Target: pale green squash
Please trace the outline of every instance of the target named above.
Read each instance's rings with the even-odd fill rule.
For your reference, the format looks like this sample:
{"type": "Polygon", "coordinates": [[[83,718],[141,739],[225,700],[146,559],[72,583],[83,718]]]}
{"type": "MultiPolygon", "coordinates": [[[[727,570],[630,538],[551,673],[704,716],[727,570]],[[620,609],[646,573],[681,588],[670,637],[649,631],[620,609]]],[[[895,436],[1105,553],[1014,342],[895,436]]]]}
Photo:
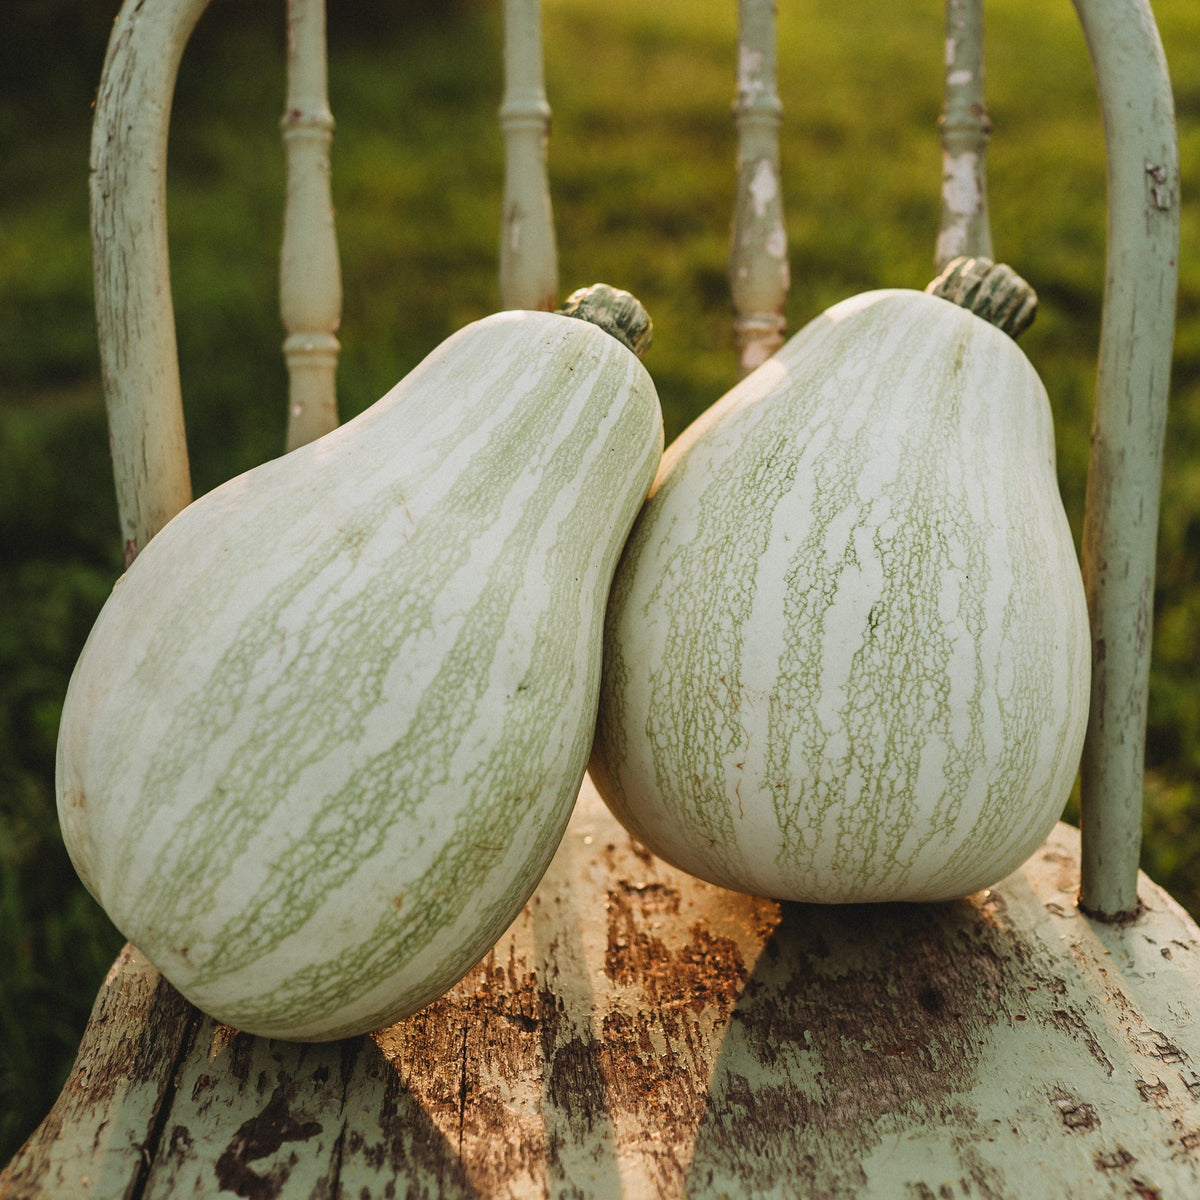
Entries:
{"type": "Polygon", "coordinates": [[[194,1004],[239,1029],[286,1038],[329,1039],[371,1029],[413,1011],[441,994],[483,956],[522,907],[559,843],[584,771],[594,727],[603,609],[616,559],[662,453],[661,417],[654,387],[634,353],[591,323],[556,314],[511,311],[476,322],[449,339],[374,406],[336,432],[220,486],[184,510],[155,537],[118,583],[83,649],[66,697],[58,753],[59,811],[66,844],[82,879],[121,929],[194,1004]]]}
{"type": "Polygon", "coordinates": [[[669,448],[618,569],[609,604],[600,715],[590,773],[613,812],[643,844],[680,868],[729,888],[786,899],[826,902],[944,899],[983,889],[1011,871],[1046,837],[1060,815],[1075,776],[1085,728],[1090,667],[1087,613],[1078,564],[1056,484],[1052,424],[1045,390],[1024,355],[1004,332],[955,304],[923,293],[894,290],[857,295],[817,318],[699,419],[669,448]]]}

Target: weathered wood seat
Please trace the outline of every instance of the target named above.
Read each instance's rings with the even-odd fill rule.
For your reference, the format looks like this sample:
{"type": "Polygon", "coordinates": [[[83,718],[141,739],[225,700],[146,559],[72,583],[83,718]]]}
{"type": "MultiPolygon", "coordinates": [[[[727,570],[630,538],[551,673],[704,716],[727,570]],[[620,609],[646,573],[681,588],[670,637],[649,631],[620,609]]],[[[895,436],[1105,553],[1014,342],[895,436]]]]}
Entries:
{"type": "Polygon", "coordinates": [[[5,1175],[0,1195],[57,1197],[235,1195],[250,1197],[701,1196],[1039,1197],[1188,1197],[1200,1188],[1200,1008],[1193,985],[1200,956],[1195,925],[1163,891],[1141,879],[1142,918],[1124,926],[1095,921],[1078,912],[1079,835],[1063,825],[1026,866],[995,889],[952,904],[832,907],[786,904],[725,892],[671,869],[629,839],[586,783],[565,841],[533,900],[486,960],[433,1007],[371,1036],[318,1046],[259,1039],[213,1023],[185,1002],[131,946],[118,959],[100,995],[74,1071],[54,1109],[5,1175]]]}
{"type": "MultiPolygon", "coordinates": [[[[1084,836],[1063,824],[1021,869],[990,890],[950,904],[829,907],[788,904],[726,892],[675,871],[629,839],[586,781],[564,843],[531,902],[486,959],[434,1006],[373,1035],[318,1046],[263,1040],[214,1023],[183,1000],[132,945],[112,965],[59,1102],[0,1177],[0,1197],[668,1196],[893,1197],[1187,1197],[1200,1195],[1200,929],[1136,864],[1145,688],[1146,579],[1152,578],[1157,479],[1178,228],[1170,102],[1151,16],[1143,1],[1077,0],[1099,77],[1110,152],[1110,263],[1089,500],[1086,569],[1097,645],[1098,691],[1084,764],[1084,836]]],[[[169,309],[150,304],[166,266],[161,181],[150,167],[165,144],[165,118],[100,168],[98,188],[148,189],[152,222],[118,282],[98,271],[102,333],[111,341],[132,312],[153,312],[158,327],[139,326],[143,357],[108,373],[124,535],[133,554],[190,497],[169,309]]],[[[510,85],[502,115],[511,147],[502,264],[506,305],[534,306],[557,289],[542,157],[547,116],[536,46],[536,5],[510,3],[510,85]]],[[[284,307],[297,374],[292,440],[315,437],[331,418],[337,296],[331,215],[319,189],[297,183],[302,205],[289,216],[290,244],[326,246],[320,278],[289,279],[299,268],[285,243],[284,307]]],[[[780,210],[744,202],[735,225],[734,293],[746,369],[779,343],[786,261],[779,251],[780,210]]],[[[206,0],[182,0],[154,11],[158,33],[132,32],[142,2],[130,2],[116,30],[96,121],[142,105],[126,55],[132,44],[158,74],[143,85],[169,96],[179,51],[206,0]]],[[[743,1],[744,68],[769,72],[741,82],[742,195],[749,195],[757,161],[773,162],[770,6],[743,1]]],[[[981,180],[985,124],[965,40],[955,42],[944,135],[948,179],[965,169],[981,180]]],[[[297,172],[323,174],[329,131],[321,70],[308,61],[287,104],[297,172]]],[[[964,189],[948,188],[941,252],[982,252],[988,241],[982,196],[957,207],[964,189]]],[[[293,5],[292,50],[309,43],[314,10],[293,5]]],[[[120,238],[116,193],[98,212],[99,236],[120,238]]]]}

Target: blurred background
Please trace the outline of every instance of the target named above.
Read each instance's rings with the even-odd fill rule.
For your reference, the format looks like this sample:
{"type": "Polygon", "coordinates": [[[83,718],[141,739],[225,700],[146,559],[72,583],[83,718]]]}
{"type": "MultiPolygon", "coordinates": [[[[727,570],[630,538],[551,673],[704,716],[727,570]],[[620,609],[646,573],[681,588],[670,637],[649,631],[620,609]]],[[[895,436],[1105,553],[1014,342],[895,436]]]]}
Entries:
{"type": "MultiPolygon", "coordinates": [[[[0,48],[0,1164],[10,1156],[55,1100],[99,985],[123,940],[77,882],[58,837],[52,785],[57,721],[73,660],[122,566],[94,331],[86,201],[90,110],[116,5],[102,0],[6,0],[0,48]]],[[[669,439],[735,381],[726,266],[733,189],[734,0],[546,0],[547,91],[555,116],[549,157],[563,293],[600,278],[638,293],[655,319],[655,343],[645,360],[662,397],[669,439]]],[[[496,268],[502,182],[500,0],[330,0],[334,183],[345,292],[338,402],[344,420],[367,406],[456,328],[497,308],[496,268]]],[[[276,288],[282,215],[283,4],[214,0],[185,56],[174,104],[169,183],[173,288],[196,494],[282,450],[286,391],[276,288]]],[[[779,0],[780,92],[785,108],[782,160],[792,271],[789,331],[848,294],[879,286],[923,287],[931,274],[940,198],[941,0],[779,0]]],[[[987,13],[991,210],[996,252],[1035,284],[1042,308],[1022,345],[1043,377],[1054,407],[1063,498],[1079,539],[1104,266],[1105,187],[1102,138],[1089,61],[1070,0],[988,0],[987,13]]],[[[1184,207],[1178,330],[1156,605],[1143,867],[1200,916],[1200,211],[1184,207]]],[[[1153,0],[1175,83],[1185,202],[1200,190],[1200,6],[1193,0],[1153,0]]]]}

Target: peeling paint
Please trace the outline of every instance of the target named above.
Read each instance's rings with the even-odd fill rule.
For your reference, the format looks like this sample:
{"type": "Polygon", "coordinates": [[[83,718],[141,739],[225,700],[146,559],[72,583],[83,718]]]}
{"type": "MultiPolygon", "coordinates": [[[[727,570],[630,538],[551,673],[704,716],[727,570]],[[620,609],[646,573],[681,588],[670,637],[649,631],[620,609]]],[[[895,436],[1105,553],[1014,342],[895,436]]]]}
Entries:
{"type": "Polygon", "coordinates": [[[764,53],[741,43],[738,55],[738,87],[740,100],[744,103],[752,103],[766,93],[768,86],[761,75],[765,58],[764,53]]]}
{"type": "Polygon", "coordinates": [[[1173,198],[1168,169],[1162,165],[1147,162],[1145,168],[1146,173],[1151,181],[1150,194],[1155,208],[1161,212],[1170,211],[1173,203],[1173,198]]]}
{"type": "Polygon", "coordinates": [[[972,151],[965,151],[958,155],[944,155],[942,196],[946,207],[954,213],[973,215],[979,210],[982,198],[979,182],[979,155],[972,151]]]}
{"type": "Polygon", "coordinates": [[[774,164],[768,159],[761,159],[755,169],[748,189],[753,205],[755,215],[760,219],[766,216],[769,207],[779,196],[779,185],[774,164]]]}

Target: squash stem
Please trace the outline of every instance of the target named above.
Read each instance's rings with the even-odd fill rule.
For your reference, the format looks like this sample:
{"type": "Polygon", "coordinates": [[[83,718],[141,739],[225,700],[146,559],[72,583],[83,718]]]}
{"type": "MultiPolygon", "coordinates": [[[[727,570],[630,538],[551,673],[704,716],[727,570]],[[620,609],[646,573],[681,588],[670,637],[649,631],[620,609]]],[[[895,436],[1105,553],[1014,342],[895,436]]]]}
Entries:
{"type": "Polygon", "coordinates": [[[652,321],[645,307],[630,293],[603,283],[598,283],[574,291],[556,311],[561,314],[585,320],[599,327],[619,341],[641,359],[652,342],[652,321]]]}
{"type": "Polygon", "coordinates": [[[951,260],[940,274],[926,287],[925,291],[955,303],[993,324],[1015,339],[1031,324],[1036,314],[1037,296],[1033,288],[1010,268],[986,258],[962,256],[951,260]]]}

